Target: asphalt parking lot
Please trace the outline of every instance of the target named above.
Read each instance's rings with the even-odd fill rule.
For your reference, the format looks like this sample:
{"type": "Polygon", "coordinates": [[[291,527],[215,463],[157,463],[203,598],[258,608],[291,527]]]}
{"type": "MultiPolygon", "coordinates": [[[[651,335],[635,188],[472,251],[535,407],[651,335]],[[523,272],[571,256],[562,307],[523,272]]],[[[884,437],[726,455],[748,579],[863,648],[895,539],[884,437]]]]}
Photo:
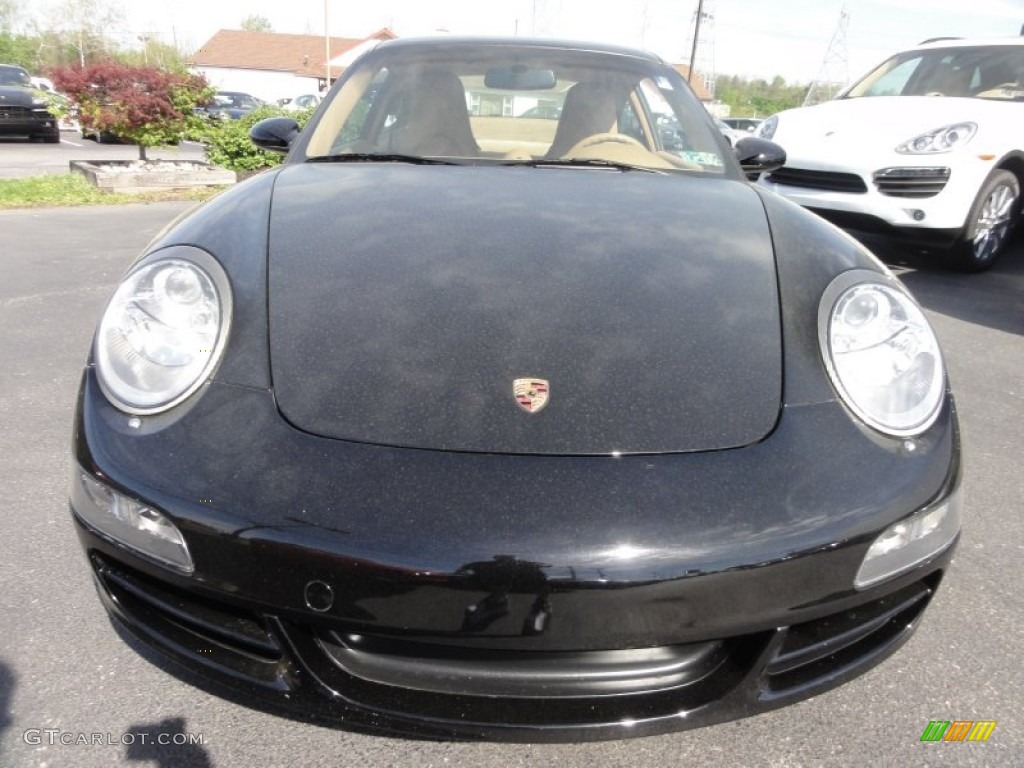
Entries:
{"type": "MultiPolygon", "coordinates": [[[[73,160],[133,160],[138,158],[139,151],[137,146],[129,144],[97,144],[94,140],[82,138],[78,131],[62,130],[60,144],[49,144],[5,137],[0,138],[0,178],[13,178],[46,174],[63,174],[69,172],[69,162],[73,160]]],[[[148,150],[148,156],[154,159],[202,161],[205,157],[204,145],[194,142],[183,142],[177,146],[161,147],[148,150]]]]}
{"type": "MultiPolygon", "coordinates": [[[[366,736],[284,720],[209,695],[167,675],[114,632],[96,596],[68,515],[69,440],[74,397],[95,322],[122,270],[149,238],[188,204],[162,204],[1,212],[0,359],[2,494],[0,502],[0,766],[103,766],[133,764],[180,768],[212,766],[568,766],[811,766],[1024,765],[1023,593],[1016,585],[1024,555],[1024,470],[1024,233],[1019,233],[1012,251],[989,273],[967,277],[930,268],[925,259],[893,250],[887,256],[905,263],[897,269],[927,309],[943,343],[962,418],[968,503],[962,540],[954,564],[915,637],[890,660],[843,687],[788,708],[742,721],[653,738],[577,745],[453,744],[366,736]],[[998,723],[988,743],[922,743],[919,739],[930,720],[994,720],[998,723]],[[202,744],[157,745],[160,734],[201,736],[202,744]],[[62,735],[101,734],[99,745],[61,744],[62,735]],[[125,735],[146,733],[148,743],[123,744],[125,735]]],[[[22,145],[26,151],[74,151],[42,145],[22,145]]]]}

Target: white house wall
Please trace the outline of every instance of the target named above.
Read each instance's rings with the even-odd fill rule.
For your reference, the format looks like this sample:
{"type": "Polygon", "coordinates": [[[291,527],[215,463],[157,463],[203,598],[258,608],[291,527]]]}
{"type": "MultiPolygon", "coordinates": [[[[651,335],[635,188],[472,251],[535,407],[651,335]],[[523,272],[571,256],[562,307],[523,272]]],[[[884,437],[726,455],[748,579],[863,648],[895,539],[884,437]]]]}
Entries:
{"type": "Polygon", "coordinates": [[[291,73],[264,70],[238,69],[200,66],[191,70],[204,75],[210,83],[220,90],[244,92],[271,103],[282,97],[292,97],[306,93],[318,93],[318,82],[317,78],[300,77],[291,73]]]}

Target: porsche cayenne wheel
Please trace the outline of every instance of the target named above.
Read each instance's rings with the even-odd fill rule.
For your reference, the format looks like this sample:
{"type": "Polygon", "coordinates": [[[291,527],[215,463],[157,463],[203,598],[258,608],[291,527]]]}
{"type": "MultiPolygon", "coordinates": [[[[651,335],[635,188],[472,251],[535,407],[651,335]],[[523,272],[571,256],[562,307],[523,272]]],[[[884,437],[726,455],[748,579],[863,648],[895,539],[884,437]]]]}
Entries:
{"type": "Polygon", "coordinates": [[[977,272],[989,268],[1002,252],[1011,235],[1020,211],[1020,182],[1014,174],[1005,170],[999,170],[992,174],[981,190],[973,205],[964,230],[951,252],[951,266],[962,271],[977,272]]]}

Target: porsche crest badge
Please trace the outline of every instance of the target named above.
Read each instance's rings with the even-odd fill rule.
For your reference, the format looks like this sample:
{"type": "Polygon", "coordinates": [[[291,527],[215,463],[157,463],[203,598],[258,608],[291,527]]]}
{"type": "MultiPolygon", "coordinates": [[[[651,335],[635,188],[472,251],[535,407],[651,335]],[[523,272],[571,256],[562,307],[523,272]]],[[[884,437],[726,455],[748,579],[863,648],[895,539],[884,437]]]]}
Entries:
{"type": "Polygon", "coordinates": [[[520,378],[514,380],[513,390],[515,399],[520,408],[529,413],[536,413],[545,407],[549,399],[550,388],[547,380],[536,378],[520,378]]]}

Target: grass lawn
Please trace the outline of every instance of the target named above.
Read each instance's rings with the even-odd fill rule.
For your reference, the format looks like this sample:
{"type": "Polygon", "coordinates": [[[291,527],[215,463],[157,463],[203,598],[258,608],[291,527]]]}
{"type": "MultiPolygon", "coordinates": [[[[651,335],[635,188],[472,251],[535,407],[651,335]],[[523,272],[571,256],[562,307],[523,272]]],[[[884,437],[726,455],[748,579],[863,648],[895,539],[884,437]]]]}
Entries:
{"type": "Polygon", "coordinates": [[[79,174],[68,173],[63,175],[44,175],[32,177],[11,179],[0,179],[0,209],[65,206],[100,205],[113,205],[137,202],[149,202],[175,200],[192,201],[206,200],[223,188],[214,187],[159,191],[129,194],[100,191],[91,185],[79,174]]]}

